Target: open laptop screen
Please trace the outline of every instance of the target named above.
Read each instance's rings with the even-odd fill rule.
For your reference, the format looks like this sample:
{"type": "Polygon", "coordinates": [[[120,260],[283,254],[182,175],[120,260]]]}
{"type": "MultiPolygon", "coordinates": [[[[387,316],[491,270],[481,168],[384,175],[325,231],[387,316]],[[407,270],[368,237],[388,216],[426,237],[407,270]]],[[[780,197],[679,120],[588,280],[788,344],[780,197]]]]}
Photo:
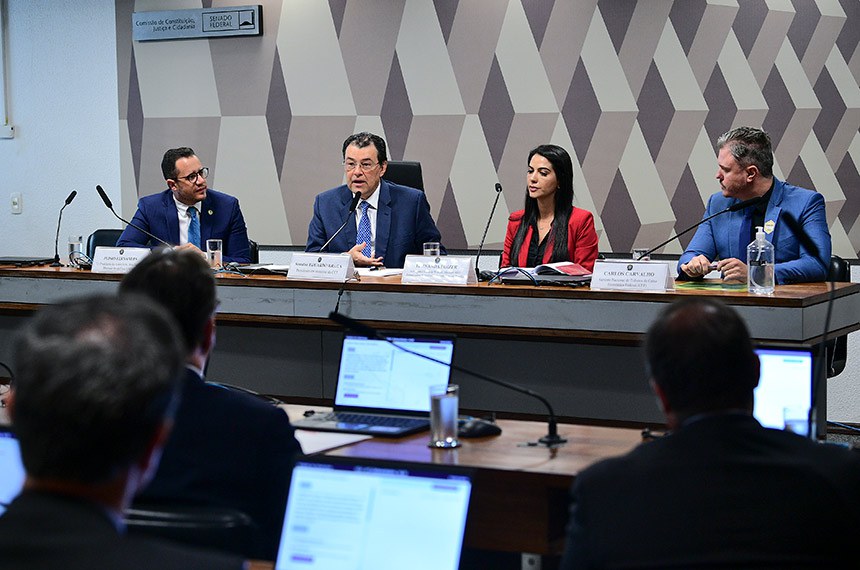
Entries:
{"type": "Polygon", "coordinates": [[[8,428],[0,426],[0,514],[5,513],[6,506],[21,492],[25,476],[25,472],[21,460],[18,440],[8,428]]]}
{"type": "Polygon", "coordinates": [[[763,426],[778,429],[788,429],[802,435],[809,435],[808,424],[808,416],[812,401],[814,362],[812,349],[808,347],[771,347],[761,346],[755,349],[760,361],[761,368],[759,384],[754,393],[754,416],[763,426]]]}
{"type": "Polygon", "coordinates": [[[454,339],[428,336],[387,334],[386,338],[410,351],[429,356],[446,364],[437,363],[399,349],[384,340],[357,335],[346,334],[343,341],[335,401],[336,407],[400,410],[429,413],[430,404],[429,391],[430,386],[449,383],[451,362],[453,357],[454,339]]]}
{"type": "Polygon", "coordinates": [[[471,479],[467,471],[454,468],[412,464],[388,464],[353,458],[308,457],[297,461],[292,473],[284,525],[275,566],[276,570],[299,569],[366,569],[455,570],[459,564],[471,489],[471,479]]]}

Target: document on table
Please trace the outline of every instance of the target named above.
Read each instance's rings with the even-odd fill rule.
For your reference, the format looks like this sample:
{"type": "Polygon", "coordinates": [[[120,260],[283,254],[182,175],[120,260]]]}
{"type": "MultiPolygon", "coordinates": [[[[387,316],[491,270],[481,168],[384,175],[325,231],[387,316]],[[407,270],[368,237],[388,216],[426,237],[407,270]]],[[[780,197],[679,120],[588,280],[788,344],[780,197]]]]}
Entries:
{"type": "Polygon", "coordinates": [[[370,435],[329,432],[321,432],[296,429],[295,435],[301,446],[303,452],[307,455],[329,450],[348,445],[371,438],[370,435]]]}

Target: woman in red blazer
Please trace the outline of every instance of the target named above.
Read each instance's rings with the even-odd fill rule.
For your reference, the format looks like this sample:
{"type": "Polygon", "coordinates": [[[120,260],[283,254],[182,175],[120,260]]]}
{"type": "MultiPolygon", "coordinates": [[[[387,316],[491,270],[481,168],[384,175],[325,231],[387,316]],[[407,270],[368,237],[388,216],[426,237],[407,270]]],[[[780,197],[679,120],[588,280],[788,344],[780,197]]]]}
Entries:
{"type": "Polygon", "coordinates": [[[598,254],[598,238],[595,230],[593,216],[590,212],[572,206],[573,194],[573,168],[570,156],[563,148],[555,145],[541,145],[531,151],[529,155],[525,209],[513,212],[509,218],[502,259],[502,266],[533,267],[540,264],[562,261],[572,261],[591,271],[598,254]]]}

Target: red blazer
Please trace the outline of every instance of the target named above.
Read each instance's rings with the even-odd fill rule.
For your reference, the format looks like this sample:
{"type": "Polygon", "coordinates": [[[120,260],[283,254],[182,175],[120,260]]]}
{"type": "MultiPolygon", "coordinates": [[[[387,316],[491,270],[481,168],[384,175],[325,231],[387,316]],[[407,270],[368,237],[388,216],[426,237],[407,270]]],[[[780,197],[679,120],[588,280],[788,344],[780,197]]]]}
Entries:
{"type": "MultiPolygon", "coordinates": [[[[579,264],[591,272],[598,253],[598,239],[594,224],[593,215],[588,211],[574,207],[568,221],[568,244],[569,260],[579,264]]],[[[509,218],[502,257],[501,267],[518,266],[526,266],[528,254],[528,246],[532,236],[533,228],[529,227],[526,232],[518,258],[514,264],[511,259],[511,249],[515,235],[523,219],[524,209],[511,213],[509,218]]],[[[543,263],[549,263],[552,255],[552,240],[551,236],[544,253],[543,263]]]]}

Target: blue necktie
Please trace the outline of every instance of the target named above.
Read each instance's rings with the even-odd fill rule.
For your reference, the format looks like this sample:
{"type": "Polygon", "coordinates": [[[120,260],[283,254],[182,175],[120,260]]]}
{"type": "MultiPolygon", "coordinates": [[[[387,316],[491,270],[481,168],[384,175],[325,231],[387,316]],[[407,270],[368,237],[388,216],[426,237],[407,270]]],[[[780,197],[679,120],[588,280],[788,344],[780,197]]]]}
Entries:
{"type": "Polygon", "coordinates": [[[356,244],[366,243],[366,246],[362,250],[362,254],[367,257],[371,257],[371,242],[372,238],[371,229],[371,225],[368,213],[369,204],[365,201],[360,204],[362,212],[358,227],[356,242],[356,244]]]}
{"type": "Polygon", "coordinates": [[[199,248],[201,247],[200,225],[196,207],[188,207],[188,214],[190,218],[188,233],[188,242],[199,248]]]}

